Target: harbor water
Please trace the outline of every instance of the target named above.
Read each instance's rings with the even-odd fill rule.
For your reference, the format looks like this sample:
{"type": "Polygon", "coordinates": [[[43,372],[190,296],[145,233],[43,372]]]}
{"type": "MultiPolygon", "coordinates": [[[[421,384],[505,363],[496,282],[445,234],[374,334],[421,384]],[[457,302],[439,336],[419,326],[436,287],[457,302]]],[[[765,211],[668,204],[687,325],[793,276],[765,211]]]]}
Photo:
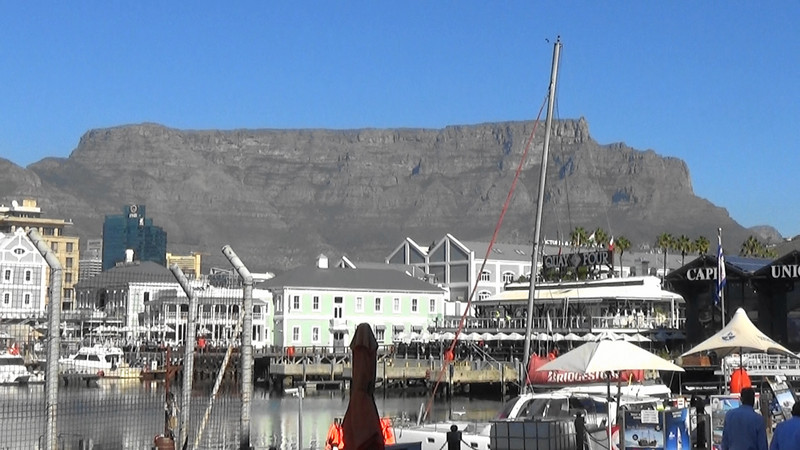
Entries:
{"type": "MultiPolygon", "coordinates": [[[[58,429],[66,448],[78,448],[76,442],[91,442],[92,449],[150,449],[155,435],[164,431],[164,383],[103,379],[94,386],[63,388],[59,394],[58,429]]],[[[256,387],[251,405],[250,437],[252,447],[265,450],[271,446],[281,449],[323,449],[328,429],[334,418],[345,416],[349,395],[339,390],[309,391],[301,401],[297,396],[272,394],[266,388],[256,387]]],[[[45,429],[44,398],[44,385],[0,386],[0,424],[6,430],[27,430],[23,436],[15,434],[7,448],[38,448],[45,429]],[[33,409],[34,413],[22,414],[33,409]]],[[[203,437],[199,448],[238,448],[241,404],[238,394],[222,392],[214,402],[210,421],[202,432],[203,437]]],[[[502,404],[501,399],[480,399],[455,396],[451,401],[438,398],[431,403],[430,420],[488,420],[496,415],[502,404]]],[[[423,394],[411,395],[390,392],[385,395],[378,390],[375,400],[380,416],[414,421],[429,398],[423,394]]],[[[190,447],[197,435],[209,402],[209,391],[200,389],[192,393],[190,447]]]]}

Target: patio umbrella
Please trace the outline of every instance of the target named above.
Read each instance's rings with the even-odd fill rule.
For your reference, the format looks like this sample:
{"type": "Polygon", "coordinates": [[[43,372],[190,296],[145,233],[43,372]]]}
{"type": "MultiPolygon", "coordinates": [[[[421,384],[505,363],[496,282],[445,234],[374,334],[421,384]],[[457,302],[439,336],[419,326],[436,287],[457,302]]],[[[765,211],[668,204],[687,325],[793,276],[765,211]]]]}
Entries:
{"type": "MultiPolygon", "coordinates": [[[[684,369],[650,352],[623,340],[601,340],[594,342],[588,342],[539,367],[536,371],[543,371],[562,370],[583,373],[606,373],[608,400],[611,401],[610,372],[629,370],[659,370],[683,372],[684,369]]],[[[611,409],[609,406],[607,424],[609,449],[611,449],[611,409]]]]}
{"type": "Polygon", "coordinates": [[[559,333],[556,333],[552,335],[552,340],[555,342],[559,342],[563,340],[565,340],[565,336],[559,333]]]}
{"type": "Polygon", "coordinates": [[[374,399],[374,391],[376,375],[376,354],[378,345],[369,323],[361,323],[357,327],[350,346],[352,353],[352,377],[350,391],[350,400],[342,424],[345,445],[347,449],[363,450],[374,449],[381,450],[385,449],[380,419],[374,399]]]}
{"type": "Polygon", "coordinates": [[[721,358],[738,351],[740,362],[740,369],[742,366],[742,355],[743,351],[759,352],[782,355],[798,359],[798,356],[760,331],[751,321],[743,308],[739,308],[727,325],[715,334],[681,355],[682,357],[702,352],[713,351],[721,358]]]}
{"type": "Polygon", "coordinates": [[[582,340],[587,342],[594,341],[597,339],[597,336],[591,333],[586,333],[588,334],[583,335],[582,340]]]}
{"type": "Polygon", "coordinates": [[[569,341],[582,341],[582,338],[576,334],[571,332],[564,336],[564,340],[569,341]]]}

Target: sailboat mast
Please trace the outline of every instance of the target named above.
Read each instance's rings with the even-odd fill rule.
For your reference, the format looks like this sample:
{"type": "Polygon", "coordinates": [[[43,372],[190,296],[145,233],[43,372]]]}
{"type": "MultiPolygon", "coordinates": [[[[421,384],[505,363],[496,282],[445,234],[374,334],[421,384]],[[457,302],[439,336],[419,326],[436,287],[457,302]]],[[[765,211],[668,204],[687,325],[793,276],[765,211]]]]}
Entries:
{"type": "Polygon", "coordinates": [[[525,340],[524,345],[524,359],[525,365],[523,371],[522,390],[527,389],[527,375],[531,357],[531,344],[533,320],[533,311],[535,295],[536,274],[537,270],[542,217],[545,189],[546,172],[552,126],[552,120],[555,98],[559,57],[562,44],[559,37],[554,45],[551,75],[548,96],[548,103],[544,134],[544,138],[537,204],[531,260],[531,272],[529,286],[525,340]]]}

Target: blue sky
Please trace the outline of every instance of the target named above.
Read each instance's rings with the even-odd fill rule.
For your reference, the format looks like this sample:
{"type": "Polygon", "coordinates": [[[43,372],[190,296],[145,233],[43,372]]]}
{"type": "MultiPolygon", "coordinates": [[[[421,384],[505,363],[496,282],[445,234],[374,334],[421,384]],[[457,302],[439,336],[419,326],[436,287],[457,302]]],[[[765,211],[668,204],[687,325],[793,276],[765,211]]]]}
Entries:
{"type": "Polygon", "coordinates": [[[622,141],[632,147],[682,159],[688,164],[696,194],[724,207],[743,226],[771,224],[786,236],[800,235],[800,209],[797,204],[800,130],[800,2],[696,2],[592,2],[466,1],[119,2],[3,2],[0,14],[0,156],[24,166],[48,156],[67,157],[88,129],[151,121],[182,129],[419,127],[438,128],[450,125],[534,119],[546,92],[553,39],[560,34],[564,45],[559,79],[558,118],[587,118],[592,136],[602,144],[622,141]]]}

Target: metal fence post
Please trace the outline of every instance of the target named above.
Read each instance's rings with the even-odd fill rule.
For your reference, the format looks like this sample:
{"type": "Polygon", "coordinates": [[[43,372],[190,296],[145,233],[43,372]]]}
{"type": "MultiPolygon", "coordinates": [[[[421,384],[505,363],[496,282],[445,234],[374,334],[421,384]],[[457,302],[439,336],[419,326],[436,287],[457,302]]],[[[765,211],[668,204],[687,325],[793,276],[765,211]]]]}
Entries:
{"type": "Polygon", "coordinates": [[[37,230],[32,228],[28,231],[27,235],[50,267],[50,301],[48,305],[48,333],[47,342],[46,389],[46,420],[45,449],[56,450],[58,446],[57,419],[58,396],[59,382],[58,363],[60,355],[60,332],[61,312],[62,268],[60,263],[55,255],[44,241],[37,230]]]}
{"type": "Polygon", "coordinates": [[[252,325],[253,303],[252,295],[253,283],[253,278],[250,272],[230,246],[226,244],[221,251],[243,280],[243,307],[239,314],[243,314],[242,337],[240,348],[242,395],[242,406],[240,424],[240,450],[248,450],[250,446],[250,411],[253,386],[253,363],[252,340],[252,325]]]}
{"type": "Polygon", "coordinates": [[[182,397],[180,413],[180,422],[178,438],[176,447],[182,449],[188,441],[188,434],[190,416],[191,396],[193,381],[193,366],[194,358],[198,302],[197,296],[189,281],[183,272],[177,265],[173,264],[170,269],[189,300],[186,335],[184,346],[183,379],[182,384],[182,397]]]}

